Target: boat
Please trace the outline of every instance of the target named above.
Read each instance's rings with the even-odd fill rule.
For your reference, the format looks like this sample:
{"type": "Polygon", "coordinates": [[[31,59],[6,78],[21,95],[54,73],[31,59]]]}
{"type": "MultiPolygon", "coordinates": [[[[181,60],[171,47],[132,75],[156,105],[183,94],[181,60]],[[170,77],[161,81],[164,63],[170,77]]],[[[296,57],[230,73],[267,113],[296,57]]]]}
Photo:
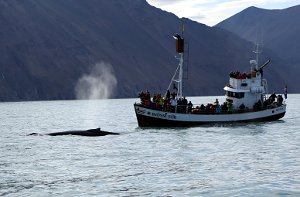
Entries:
{"type": "Polygon", "coordinates": [[[163,95],[154,95],[152,98],[149,92],[141,92],[139,96],[141,101],[133,104],[139,127],[189,127],[210,124],[245,122],[251,122],[272,121],[280,119],[286,114],[286,103],[282,96],[273,94],[268,95],[268,89],[267,80],[263,78],[263,70],[270,62],[270,60],[260,66],[258,64],[258,58],[259,52],[257,47],[255,51],[256,55],[256,60],[250,60],[251,68],[250,73],[231,72],[229,75],[229,84],[224,87],[225,95],[226,100],[222,104],[217,100],[213,103],[202,105],[193,105],[190,101],[189,104],[183,95],[183,91],[182,87],[185,45],[182,31],[181,35],[177,34],[173,36],[176,40],[176,51],[179,55],[179,61],[178,66],[167,89],[167,92],[163,95]],[[177,92],[170,94],[171,85],[177,92]]]}

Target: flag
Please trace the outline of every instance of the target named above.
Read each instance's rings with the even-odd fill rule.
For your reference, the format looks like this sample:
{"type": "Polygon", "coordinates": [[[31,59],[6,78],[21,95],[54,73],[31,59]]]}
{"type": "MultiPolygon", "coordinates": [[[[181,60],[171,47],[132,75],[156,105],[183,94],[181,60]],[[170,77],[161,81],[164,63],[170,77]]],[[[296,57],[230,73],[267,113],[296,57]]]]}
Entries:
{"type": "Polygon", "coordinates": [[[287,85],[285,85],[284,92],[285,99],[287,99],[287,85]]]}

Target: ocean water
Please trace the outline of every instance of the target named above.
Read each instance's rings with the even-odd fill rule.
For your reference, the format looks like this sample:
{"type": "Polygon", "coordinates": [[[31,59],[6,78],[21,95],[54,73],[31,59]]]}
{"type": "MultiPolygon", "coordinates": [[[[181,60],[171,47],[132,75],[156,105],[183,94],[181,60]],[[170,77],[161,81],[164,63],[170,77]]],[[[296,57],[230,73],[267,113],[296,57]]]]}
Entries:
{"type": "MultiPolygon", "coordinates": [[[[0,103],[0,196],[300,196],[300,103],[300,95],[289,95],[286,115],[283,119],[272,122],[245,124],[211,125],[201,127],[170,129],[142,129],[138,127],[133,108],[133,104],[137,99],[88,100],[72,101],[52,101],[34,102],[0,103]],[[87,129],[100,127],[104,130],[121,133],[116,136],[91,137],[73,136],[25,136],[33,132],[41,134],[76,129],[87,129]]],[[[193,103],[202,103],[213,102],[217,97],[191,97],[193,103]]],[[[218,97],[221,102],[223,97],[218,97]]]]}

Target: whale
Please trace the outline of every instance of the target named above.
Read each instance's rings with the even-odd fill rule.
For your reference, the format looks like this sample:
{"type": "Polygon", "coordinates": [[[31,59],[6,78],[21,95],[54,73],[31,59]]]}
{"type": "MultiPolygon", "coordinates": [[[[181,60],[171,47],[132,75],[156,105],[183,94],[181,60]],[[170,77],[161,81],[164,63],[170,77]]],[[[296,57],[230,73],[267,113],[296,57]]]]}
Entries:
{"type": "MultiPolygon", "coordinates": [[[[95,128],[97,129],[81,130],[72,130],[68,131],[54,132],[45,134],[45,135],[54,136],[71,135],[83,136],[94,137],[100,136],[113,135],[119,135],[119,133],[112,132],[106,131],[101,130],[101,128],[95,128]]],[[[40,135],[37,133],[32,133],[28,135],[40,135]]]]}

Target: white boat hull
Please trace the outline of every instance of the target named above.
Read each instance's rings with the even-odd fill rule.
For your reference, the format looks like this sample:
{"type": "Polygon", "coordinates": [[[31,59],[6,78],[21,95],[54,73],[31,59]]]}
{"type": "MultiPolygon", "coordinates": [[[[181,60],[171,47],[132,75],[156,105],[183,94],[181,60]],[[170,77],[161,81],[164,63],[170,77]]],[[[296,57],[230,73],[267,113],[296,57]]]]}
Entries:
{"type": "Polygon", "coordinates": [[[212,123],[222,123],[243,122],[247,122],[268,121],[277,120],[281,118],[285,115],[286,109],[286,105],[282,105],[278,107],[256,111],[249,112],[237,113],[205,114],[197,114],[187,113],[189,114],[166,112],[147,108],[139,104],[134,104],[136,116],[137,116],[138,124],[141,127],[183,127],[194,126],[212,123]]]}

